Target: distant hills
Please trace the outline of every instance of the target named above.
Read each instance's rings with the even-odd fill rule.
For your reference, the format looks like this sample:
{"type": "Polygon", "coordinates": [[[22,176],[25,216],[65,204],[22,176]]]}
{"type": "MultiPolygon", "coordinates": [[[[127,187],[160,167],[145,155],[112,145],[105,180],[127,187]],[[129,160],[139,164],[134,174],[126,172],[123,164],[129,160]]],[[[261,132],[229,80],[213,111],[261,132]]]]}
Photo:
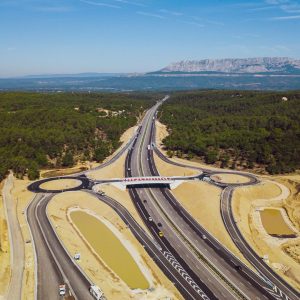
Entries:
{"type": "Polygon", "coordinates": [[[122,75],[119,73],[104,73],[88,72],[90,73],[86,73],[68,74],[48,74],[30,75],[20,77],[22,78],[27,78],[31,79],[40,78],[67,78],[65,77],[72,78],[83,78],[102,77],[114,77],[122,75]]]}
{"type": "Polygon", "coordinates": [[[185,60],[177,62],[172,63],[166,67],[154,73],[227,73],[250,74],[300,74],[300,60],[298,60],[286,57],[260,57],[258,58],[234,59],[230,58],[224,59],[215,59],[193,60],[185,60]]]}

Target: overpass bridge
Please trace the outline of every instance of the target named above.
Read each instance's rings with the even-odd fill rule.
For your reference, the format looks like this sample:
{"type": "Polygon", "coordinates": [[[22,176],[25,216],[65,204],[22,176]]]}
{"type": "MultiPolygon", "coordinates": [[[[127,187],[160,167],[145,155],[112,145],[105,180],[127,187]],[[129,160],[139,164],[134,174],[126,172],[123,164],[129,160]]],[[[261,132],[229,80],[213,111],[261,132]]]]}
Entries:
{"type": "Polygon", "coordinates": [[[154,187],[157,186],[167,186],[171,189],[175,189],[177,187],[182,183],[185,181],[195,180],[199,179],[199,174],[198,176],[184,177],[175,176],[169,177],[158,176],[138,177],[129,177],[121,179],[102,180],[97,181],[97,180],[94,181],[95,187],[100,186],[98,185],[108,184],[112,185],[120,189],[121,190],[126,190],[127,187],[150,186],[154,187]]]}

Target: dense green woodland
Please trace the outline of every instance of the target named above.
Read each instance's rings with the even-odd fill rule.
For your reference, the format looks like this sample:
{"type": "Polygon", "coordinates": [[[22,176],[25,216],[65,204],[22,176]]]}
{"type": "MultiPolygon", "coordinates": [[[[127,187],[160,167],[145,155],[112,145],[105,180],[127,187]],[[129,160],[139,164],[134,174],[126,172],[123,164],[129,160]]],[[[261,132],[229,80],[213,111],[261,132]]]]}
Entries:
{"type": "Polygon", "coordinates": [[[38,178],[40,168],[48,167],[72,166],[78,160],[94,160],[101,161],[119,146],[119,138],[126,129],[136,124],[138,117],[157,100],[158,96],[143,94],[114,94],[52,93],[48,94],[34,93],[0,93],[0,182],[11,168],[20,178],[27,174],[31,180],[38,178]],[[99,109],[109,110],[108,115],[99,109]]]}
{"type": "Polygon", "coordinates": [[[175,155],[191,159],[196,155],[210,164],[218,164],[222,167],[257,169],[265,170],[271,174],[276,174],[290,172],[300,168],[300,92],[287,92],[283,93],[275,92],[199,91],[201,92],[188,92],[175,94],[164,104],[160,113],[161,122],[167,125],[170,135],[163,141],[170,156],[175,155]],[[282,97],[287,97],[289,101],[284,101],[282,97]]]}

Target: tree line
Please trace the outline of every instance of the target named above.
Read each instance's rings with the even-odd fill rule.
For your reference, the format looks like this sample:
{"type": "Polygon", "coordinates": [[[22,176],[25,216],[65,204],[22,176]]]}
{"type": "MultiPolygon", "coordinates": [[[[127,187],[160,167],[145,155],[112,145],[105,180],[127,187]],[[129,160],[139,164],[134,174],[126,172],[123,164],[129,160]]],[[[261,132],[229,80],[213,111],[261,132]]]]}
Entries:
{"type": "Polygon", "coordinates": [[[261,92],[239,91],[199,91],[195,92],[185,92],[173,94],[170,100],[165,103],[160,112],[160,120],[167,125],[170,135],[164,139],[164,144],[170,156],[174,155],[191,159],[196,156],[209,164],[217,164],[222,167],[257,169],[261,169],[271,174],[288,173],[300,168],[300,92],[261,92]]]}
{"type": "Polygon", "coordinates": [[[2,92],[0,98],[0,181],[5,177],[9,169],[13,170],[20,178],[27,174],[30,179],[35,179],[39,177],[39,169],[44,168],[68,167],[73,165],[79,160],[94,160],[101,162],[118,147],[121,134],[130,127],[136,124],[138,117],[158,99],[157,95],[128,93],[120,94],[97,93],[93,94],[85,93],[50,93],[2,92]],[[103,116],[99,110],[100,108],[113,112],[103,116]]]}

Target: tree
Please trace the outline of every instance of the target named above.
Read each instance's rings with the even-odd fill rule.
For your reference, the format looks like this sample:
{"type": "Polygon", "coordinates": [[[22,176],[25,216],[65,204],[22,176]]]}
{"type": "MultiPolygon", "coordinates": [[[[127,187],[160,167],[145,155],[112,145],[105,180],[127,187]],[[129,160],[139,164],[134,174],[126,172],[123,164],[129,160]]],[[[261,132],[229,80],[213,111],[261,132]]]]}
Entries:
{"type": "Polygon", "coordinates": [[[74,165],[74,160],[73,156],[71,152],[67,152],[63,157],[62,162],[62,166],[66,167],[70,167],[74,165]]]}
{"type": "Polygon", "coordinates": [[[167,156],[170,158],[172,158],[174,154],[173,151],[172,151],[168,149],[167,152],[167,156]]]}
{"type": "Polygon", "coordinates": [[[209,150],[205,157],[206,163],[211,164],[215,163],[218,159],[218,152],[214,150],[210,150],[210,152],[209,150]]]}
{"type": "Polygon", "coordinates": [[[109,150],[108,145],[107,145],[103,143],[104,144],[101,144],[96,148],[94,156],[94,160],[96,160],[98,162],[102,162],[109,154],[109,150]]]}
{"type": "Polygon", "coordinates": [[[28,176],[29,180],[34,180],[39,179],[40,175],[40,173],[38,169],[38,165],[35,163],[31,163],[33,164],[29,167],[28,172],[28,176]]]}

